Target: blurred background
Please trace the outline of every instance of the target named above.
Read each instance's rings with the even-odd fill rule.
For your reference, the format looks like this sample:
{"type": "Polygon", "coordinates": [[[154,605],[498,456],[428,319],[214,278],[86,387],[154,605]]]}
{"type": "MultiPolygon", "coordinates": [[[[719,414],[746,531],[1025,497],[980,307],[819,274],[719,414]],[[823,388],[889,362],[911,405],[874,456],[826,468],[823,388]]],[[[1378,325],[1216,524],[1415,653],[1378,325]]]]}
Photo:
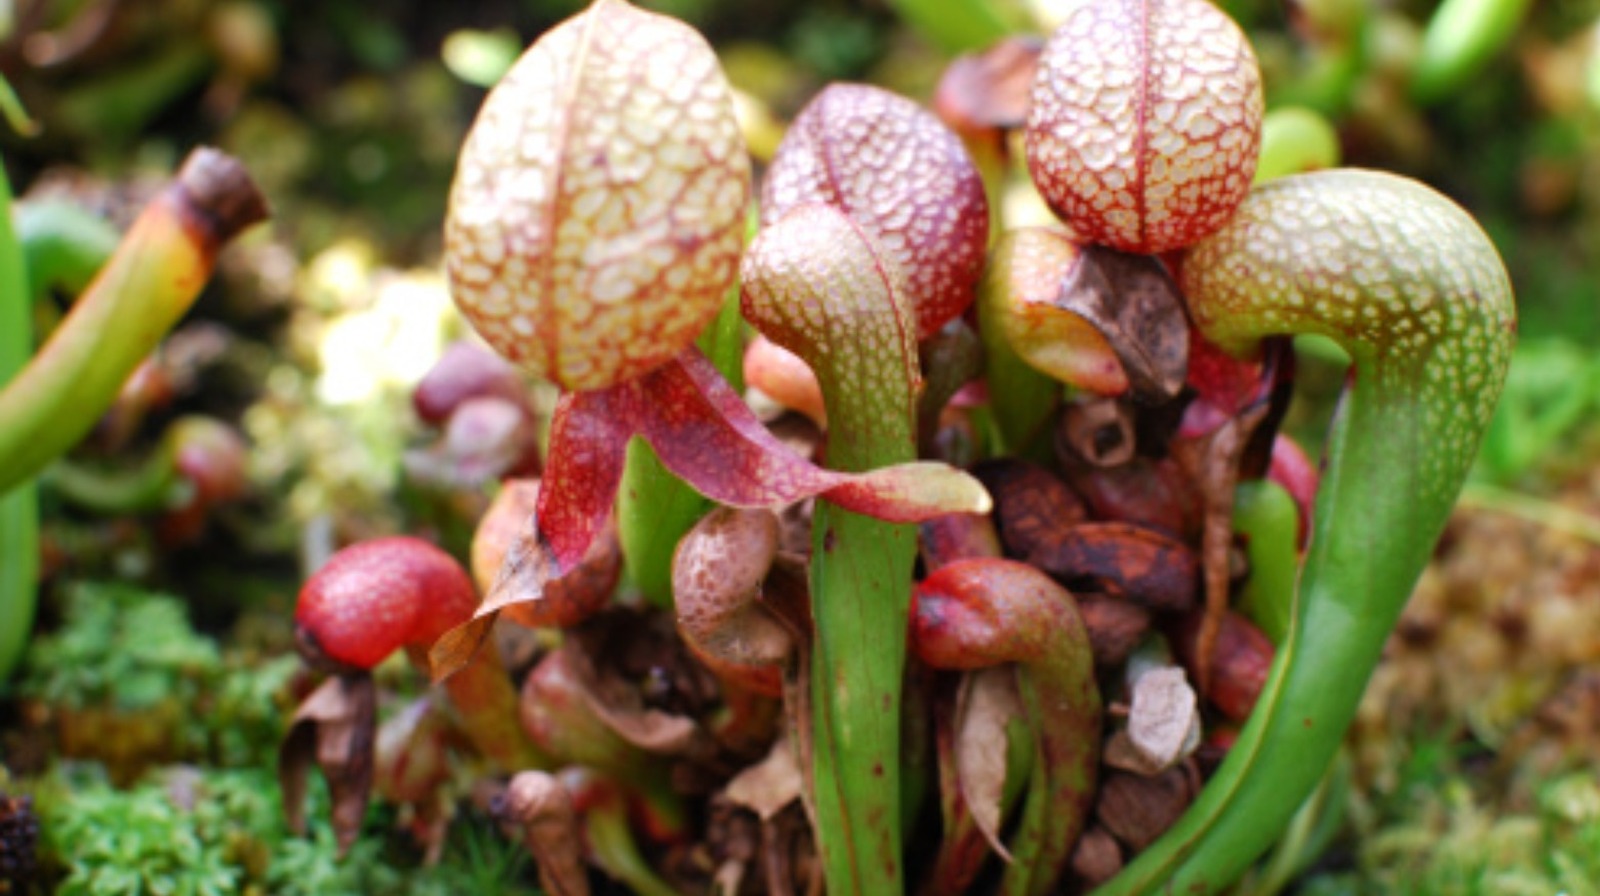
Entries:
{"type": "MultiPolygon", "coordinates": [[[[118,231],[195,144],[215,144],[243,160],[273,205],[273,221],[228,250],[214,283],[89,439],[41,481],[45,580],[35,638],[22,668],[0,695],[0,790],[32,793],[42,824],[35,889],[99,894],[184,892],[389,893],[533,891],[528,861],[472,813],[450,831],[441,864],[421,872],[403,837],[365,841],[340,865],[326,829],[303,841],[284,835],[272,759],[296,686],[289,617],[302,569],[345,540],[405,530],[463,549],[484,498],[448,445],[412,412],[410,390],[462,329],[439,275],[440,229],[457,148],[485,91],[535,36],[581,6],[556,0],[283,0],[0,0],[0,67],[36,130],[4,129],[0,151],[18,197],[71,203],[118,231]],[[209,424],[221,498],[198,510],[140,498],[138,487],[179,430],[209,424]]],[[[1221,3],[1252,37],[1263,68],[1269,112],[1290,109],[1329,132],[1342,163],[1397,171],[1428,182],[1472,211],[1503,253],[1520,301],[1521,335],[1506,394],[1460,508],[1380,668],[1322,811],[1294,831],[1249,893],[1596,893],[1600,874],[1600,0],[1233,1],[1221,3]]],[[[948,63],[1008,33],[1044,34],[1069,4],[1035,1],[660,0],[641,4],[694,22],[714,44],[737,90],[752,151],[769,155],[789,117],[827,81],[868,80],[929,103],[948,63]]],[[[1314,342],[1304,348],[1293,427],[1313,445],[1342,383],[1343,365],[1314,342]]],[[[71,299],[49,291],[33,304],[35,332],[49,333],[71,299]]],[[[396,668],[395,688],[420,686],[396,668]]],[[[406,809],[373,808],[401,823],[406,809]]]]}

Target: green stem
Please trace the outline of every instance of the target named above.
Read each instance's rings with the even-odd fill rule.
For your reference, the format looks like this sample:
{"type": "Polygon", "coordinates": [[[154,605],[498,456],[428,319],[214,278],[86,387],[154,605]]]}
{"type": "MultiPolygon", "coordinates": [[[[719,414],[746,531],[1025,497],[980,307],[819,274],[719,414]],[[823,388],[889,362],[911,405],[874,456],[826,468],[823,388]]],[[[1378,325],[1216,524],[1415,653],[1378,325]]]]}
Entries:
{"type": "Polygon", "coordinates": [[[1337,338],[1353,358],[1353,381],[1331,431],[1310,541],[1288,627],[1252,716],[1223,764],[1181,820],[1107,885],[1104,894],[1214,893],[1231,884],[1278,838],[1333,759],[1384,645],[1445,524],[1503,384],[1515,330],[1515,309],[1508,279],[1492,244],[1466,213],[1433,191],[1404,179],[1372,172],[1337,171],[1284,178],[1256,188],[1222,231],[1190,250],[1184,265],[1184,289],[1197,327],[1225,350],[1245,351],[1270,334],[1317,332],[1337,338]]]}
{"type": "MultiPolygon", "coordinates": [[[[8,78],[0,77],[0,115],[17,134],[24,137],[31,137],[37,135],[40,125],[28,115],[8,78]]],[[[11,34],[11,23],[7,14],[6,19],[0,27],[0,37],[9,38],[11,34]]],[[[7,193],[9,197],[9,187],[7,193]]]]}
{"type": "Polygon", "coordinates": [[[628,823],[627,810],[619,793],[614,792],[601,798],[600,802],[590,807],[585,816],[587,837],[596,862],[610,875],[627,886],[635,896],[680,896],[677,890],[657,876],[646,859],[639,850],[628,823]]]}
{"type": "MultiPolygon", "coordinates": [[[[906,631],[912,565],[916,547],[916,526],[885,522],[846,511],[820,499],[815,508],[811,576],[817,632],[811,666],[815,802],[819,844],[830,891],[861,894],[900,893],[904,887],[900,853],[900,701],[906,642],[893,634],[906,631]]],[[[913,459],[909,431],[902,452],[877,452],[875,464],[830,449],[830,467],[855,472],[913,459]]],[[[835,413],[830,402],[830,427],[850,426],[835,413]]]]}
{"type": "Polygon", "coordinates": [[[979,333],[984,349],[984,364],[990,411],[1002,442],[998,453],[1017,455],[1046,464],[1053,463],[1050,428],[1060,401],[1061,385],[1054,379],[1024,361],[1006,338],[1000,316],[1004,299],[1014,287],[1009,278],[1011,261],[1019,240],[1008,233],[994,247],[979,287],[978,310],[979,333]]]}
{"type": "Polygon", "coordinates": [[[112,470],[89,467],[63,459],[50,466],[41,477],[46,487],[70,503],[103,515],[126,515],[161,510],[181,505],[185,487],[191,495],[194,486],[179,478],[167,451],[158,449],[156,454],[132,470],[112,470]]]}
{"type": "MultiPolygon", "coordinates": [[[[147,205],[110,260],[34,358],[0,390],[0,494],[33,476],[84,436],[113,401],[128,376],[192,304],[210,274],[217,251],[239,231],[265,217],[265,205],[240,164],[215,150],[196,150],[173,183],[147,205]]],[[[25,278],[17,295],[26,296],[25,278]]]]}
{"type": "Polygon", "coordinates": [[[1348,412],[1331,433],[1330,462],[1318,498],[1315,533],[1301,578],[1301,592],[1257,707],[1222,766],[1176,827],[1115,878],[1101,893],[1149,894],[1161,880],[1171,892],[1216,892],[1281,835],[1302,797],[1313,790],[1336,753],[1382,648],[1445,521],[1449,504],[1426,500],[1406,487],[1380,487],[1424,451],[1413,424],[1422,411],[1404,395],[1384,396],[1369,378],[1361,378],[1349,397],[1348,412]],[[1254,806],[1251,813],[1228,811],[1237,806],[1254,806]]]}
{"type": "Polygon", "coordinates": [[[555,761],[531,741],[519,722],[517,693],[499,659],[498,650],[480,650],[470,663],[443,683],[465,732],[476,748],[500,771],[510,773],[534,769],[545,770],[555,767],[555,761]]]}
{"type": "MultiPolygon", "coordinates": [[[[39,554],[38,535],[38,510],[35,486],[26,480],[7,493],[0,486],[0,687],[19,662],[31,633],[36,602],[39,554]]],[[[10,186],[4,172],[0,170],[0,386],[25,366],[32,352],[31,303],[28,292],[25,263],[13,230],[10,186]]]]}
{"type": "MultiPolygon", "coordinates": [[[[810,582],[816,631],[810,668],[816,831],[828,888],[835,895],[900,893],[905,889],[902,855],[901,705],[912,572],[917,546],[917,526],[888,522],[852,513],[823,498],[815,504],[810,582]]],[[[901,354],[883,350],[870,327],[851,321],[860,331],[834,333],[834,350],[800,352],[817,373],[828,415],[827,466],[844,472],[862,472],[916,460],[915,345],[901,345],[901,354]]],[[[887,292],[863,300],[884,302],[866,316],[899,321],[907,335],[911,318],[891,302],[899,297],[887,292]]],[[[842,268],[874,269],[864,264],[842,268]]]]}
{"type": "Polygon", "coordinates": [[[1350,786],[1351,771],[1348,757],[1342,757],[1329,771],[1315,791],[1298,810],[1280,842],[1258,876],[1242,890],[1250,896],[1274,896],[1286,888],[1328,845],[1334,835],[1340,830],[1345,814],[1344,809],[1350,786]]]}
{"type": "MultiPolygon", "coordinates": [[[[634,437],[629,443],[617,506],[618,534],[628,575],[649,604],[660,607],[672,606],[671,567],[673,554],[680,539],[711,508],[711,502],[664,467],[653,450],[642,438],[634,437]]],[[[739,290],[734,286],[719,313],[697,341],[701,349],[736,392],[743,389],[742,370],[743,322],[739,308],[739,290]]]]}
{"type": "MultiPolygon", "coordinates": [[[[816,838],[828,890],[834,896],[901,893],[905,888],[901,852],[901,701],[916,527],[856,515],[823,498],[815,504],[811,585],[815,636],[809,658],[813,803],[816,838]]],[[[907,297],[903,272],[858,224],[829,206],[807,205],[794,209],[759,234],[744,261],[744,314],[770,339],[802,357],[816,373],[827,413],[826,463],[835,470],[858,473],[910,462],[916,457],[916,401],[920,381],[914,313],[907,297]]]]}
{"type": "Polygon", "coordinates": [[[1281,643],[1288,631],[1298,567],[1296,536],[1299,525],[1298,507],[1285,488],[1269,479],[1242,483],[1235,488],[1234,529],[1246,537],[1246,550],[1250,565],[1250,574],[1240,599],[1240,607],[1274,643],[1281,643]]]}
{"type": "Polygon", "coordinates": [[[1409,85],[1411,99],[1421,105],[1431,105],[1448,98],[1451,93],[1465,87],[1470,79],[1484,68],[1494,56],[1510,45],[1532,4],[1529,0],[1445,0],[1435,10],[1427,25],[1409,85]]]}
{"type": "Polygon", "coordinates": [[[31,295],[36,299],[49,289],[58,289],[74,298],[85,289],[116,248],[121,235],[110,223],[80,207],[64,201],[45,201],[20,204],[16,210],[16,229],[26,260],[31,295]]]}

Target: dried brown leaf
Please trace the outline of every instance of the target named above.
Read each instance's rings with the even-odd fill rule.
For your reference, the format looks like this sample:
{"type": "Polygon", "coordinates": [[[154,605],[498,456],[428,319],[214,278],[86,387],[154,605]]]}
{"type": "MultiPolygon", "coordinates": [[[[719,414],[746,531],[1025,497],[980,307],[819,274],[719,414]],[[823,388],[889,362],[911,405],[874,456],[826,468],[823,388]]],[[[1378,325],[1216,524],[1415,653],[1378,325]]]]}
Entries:
{"type": "Polygon", "coordinates": [[[1088,397],[1067,404],[1062,413],[1057,436],[1069,446],[1075,454],[1097,467],[1117,467],[1133,459],[1137,444],[1133,409],[1118,399],[1101,397],[1088,397]]]}
{"type": "Polygon", "coordinates": [[[1120,846],[1105,828],[1097,824],[1085,831],[1075,846],[1071,862],[1071,869],[1075,878],[1085,886],[1092,887],[1108,881],[1119,872],[1124,864],[1120,846]]]}
{"type": "Polygon", "coordinates": [[[524,771],[511,778],[506,793],[506,807],[511,817],[523,826],[523,843],[538,864],[541,887],[552,896],[588,896],[590,891],[585,866],[582,836],[572,796],[556,777],[542,771],[524,771]]]}
{"type": "Polygon", "coordinates": [[[1187,807],[1192,797],[1188,773],[1179,766],[1150,777],[1115,770],[1104,777],[1096,804],[1096,814],[1100,824],[1133,852],[1141,851],[1174,824],[1187,807]]]}
{"type": "Polygon", "coordinates": [[[1155,404],[1174,398],[1182,387],[1186,377],[1189,346],[1188,324],[1178,287],[1164,266],[1154,257],[1128,254],[1100,246],[1084,247],[1078,259],[1065,273],[1055,305],[1062,310],[1082,316],[1103,335],[1121,362],[1134,400],[1155,404]]]}
{"type": "Polygon", "coordinates": [[[964,674],[958,695],[955,724],[955,756],[958,781],[963,799],[979,829],[993,850],[1010,863],[1011,857],[1001,838],[1004,805],[1003,794],[1008,773],[1006,744],[1011,723],[1023,716],[1024,709],[1017,687],[1014,667],[1007,665],[964,674]]]}
{"type": "Polygon", "coordinates": [[[374,745],[376,732],[376,689],[369,674],[332,676],[308,696],[297,709],[279,754],[279,778],[289,829],[299,835],[305,830],[304,808],[308,773],[313,762],[320,768],[330,788],[332,825],[341,856],[346,852],[358,836],[372,786],[374,745]]]}
{"type": "Polygon", "coordinates": [[[1103,667],[1115,667],[1123,664],[1150,628],[1151,616],[1148,610],[1125,599],[1092,593],[1074,594],[1078,610],[1088,634],[1096,665],[1103,667]]]}
{"type": "Polygon", "coordinates": [[[1144,607],[1159,612],[1184,612],[1195,604],[1198,563],[1189,547],[1154,530],[1122,523],[1084,523],[1074,528],[1063,538],[1036,548],[1026,560],[1072,587],[1087,586],[1092,590],[1105,590],[1125,596],[1144,607]]]}
{"type": "Polygon", "coordinates": [[[436,797],[450,773],[448,750],[451,738],[450,722],[437,708],[433,696],[426,696],[413,701],[384,721],[377,731],[375,745],[374,786],[386,798],[397,803],[424,804],[436,797]]]}
{"type": "Polygon", "coordinates": [[[983,462],[973,469],[973,473],[984,485],[995,502],[993,517],[1007,555],[1014,558],[1026,558],[1042,548],[1059,541],[1086,517],[1084,506],[1072,489],[1044,467],[1016,458],[1003,458],[983,462]]]}
{"type": "Polygon", "coordinates": [[[1170,666],[1144,671],[1132,682],[1130,708],[1126,727],[1111,738],[1104,758],[1107,764],[1146,776],[1160,773],[1190,755],[1200,745],[1201,725],[1197,698],[1181,667],[1170,666]]]}
{"type": "Polygon", "coordinates": [[[1136,524],[1157,530],[1186,542],[1199,539],[1205,506],[1196,486],[1182,467],[1172,458],[1152,459],[1137,456],[1127,464],[1112,468],[1094,467],[1058,442],[1057,446],[1065,479],[1087,506],[1091,517],[1098,520],[1136,524]]]}
{"type": "Polygon", "coordinates": [[[735,804],[751,810],[764,822],[770,822],[780,811],[801,798],[804,779],[793,750],[787,739],[780,738],[773,745],[765,759],[743,770],[729,781],[724,790],[726,797],[735,804]]]}
{"type": "Polygon", "coordinates": [[[1229,553],[1232,545],[1234,492],[1240,475],[1239,464],[1256,428],[1267,416],[1269,404],[1261,400],[1208,433],[1195,439],[1177,439],[1172,446],[1173,457],[1186,469],[1198,487],[1204,507],[1201,547],[1205,613],[1197,636],[1196,665],[1201,690],[1209,690],[1212,660],[1222,619],[1228,608],[1231,577],[1229,553]]]}

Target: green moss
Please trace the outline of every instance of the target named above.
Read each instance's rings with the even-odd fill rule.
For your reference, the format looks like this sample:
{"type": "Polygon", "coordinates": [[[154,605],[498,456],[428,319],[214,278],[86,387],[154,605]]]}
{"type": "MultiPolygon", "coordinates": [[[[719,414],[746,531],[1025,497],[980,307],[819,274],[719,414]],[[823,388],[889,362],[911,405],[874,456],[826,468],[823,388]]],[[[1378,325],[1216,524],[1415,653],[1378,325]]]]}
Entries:
{"type": "Polygon", "coordinates": [[[72,588],[67,595],[63,624],[57,632],[39,637],[30,648],[19,690],[25,695],[65,709],[107,705],[127,711],[147,709],[171,699],[192,700],[222,673],[222,660],[214,643],[196,632],[189,623],[184,605],[174,597],[153,594],[125,585],[83,583],[72,588]]]}
{"type": "MultiPolygon", "coordinates": [[[[324,788],[312,787],[309,835],[295,838],[285,828],[275,776],[268,768],[205,772],[185,767],[168,769],[125,791],[112,787],[96,766],[62,766],[40,785],[38,795],[44,831],[43,857],[58,878],[56,893],[66,896],[201,896],[205,894],[273,894],[277,896],[363,896],[370,894],[422,896],[462,893],[537,893],[522,879],[531,876],[532,866],[518,844],[501,838],[489,825],[459,822],[452,831],[442,864],[432,868],[414,868],[417,852],[369,835],[359,840],[342,860],[325,819],[328,812],[324,788]]],[[[376,806],[370,829],[389,828],[392,814],[376,806]]]]}
{"type": "MultiPolygon", "coordinates": [[[[380,860],[380,841],[359,842],[345,861],[338,860],[331,832],[322,824],[307,839],[291,838],[285,829],[274,776],[264,769],[211,772],[177,769],[127,790],[114,789],[94,765],[59,771],[46,781],[39,795],[43,823],[45,860],[64,874],[56,892],[65,896],[161,896],[165,894],[300,893],[341,894],[404,892],[403,871],[380,860]]],[[[314,818],[326,814],[326,805],[315,807],[314,818]]],[[[326,800],[319,792],[313,802],[326,800]]]]}
{"type": "Polygon", "coordinates": [[[264,660],[248,655],[228,656],[190,624],[186,605],[177,598],[116,584],[81,583],[67,590],[63,623],[55,632],[37,638],[29,651],[18,690],[21,695],[52,707],[67,728],[112,725],[125,734],[134,729],[162,745],[141,753],[144,761],[205,760],[227,767],[260,766],[274,755],[288,712],[287,689],[298,663],[291,653],[264,660]]]}
{"type": "Polygon", "coordinates": [[[1584,896],[1600,894],[1600,782],[1589,772],[1576,772],[1548,780],[1537,792],[1534,808],[1505,812],[1475,794],[1467,779],[1453,774],[1436,787],[1410,789],[1389,808],[1397,812],[1357,845],[1356,861],[1360,870],[1321,876],[1305,883],[1300,892],[1308,896],[1384,894],[1398,896],[1547,896],[1554,893],[1584,896]]]}

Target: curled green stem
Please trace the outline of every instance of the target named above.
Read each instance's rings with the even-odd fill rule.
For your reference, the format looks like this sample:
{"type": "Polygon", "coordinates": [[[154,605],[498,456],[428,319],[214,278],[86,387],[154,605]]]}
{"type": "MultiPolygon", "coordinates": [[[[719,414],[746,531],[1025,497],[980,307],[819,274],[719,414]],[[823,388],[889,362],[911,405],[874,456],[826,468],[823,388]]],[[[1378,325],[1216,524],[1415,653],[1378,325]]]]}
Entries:
{"type": "Polygon", "coordinates": [[[27,479],[83,437],[114,399],[125,380],[190,306],[211,272],[218,250],[238,232],[266,216],[264,201],[240,164],[222,153],[202,149],[191,156],[173,183],[145,208],[106,265],[29,365],[0,390],[0,494],[27,479]]]}
{"type": "MultiPolygon", "coordinates": [[[[816,632],[810,664],[811,675],[814,808],[820,852],[830,893],[896,893],[905,889],[901,855],[901,699],[911,572],[916,549],[916,527],[872,519],[819,499],[814,512],[811,578],[816,632]]],[[[857,224],[829,206],[799,207],[760,233],[745,261],[745,314],[767,337],[805,359],[817,374],[829,420],[827,459],[833,469],[861,472],[915,458],[915,402],[919,381],[914,322],[900,269],[857,224]]]]}
{"type": "MultiPolygon", "coordinates": [[[[31,632],[36,600],[38,565],[38,508],[34,485],[25,482],[7,491],[0,485],[0,687],[19,662],[31,632]]],[[[4,173],[0,171],[0,386],[4,386],[27,362],[32,350],[31,311],[24,260],[12,228],[11,191],[4,173]]]]}
{"type": "Polygon", "coordinates": [[[1510,284],[1493,245],[1467,214],[1437,193],[1403,178],[1366,171],[1328,171],[1280,179],[1257,189],[1223,230],[1191,251],[1183,266],[1183,284],[1196,324],[1209,339],[1228,350],[1246,354],[1268,335],[1318,331],[1347,348],[1354,363],[1353,383],[1332,428],[1310,542],[1287,631],[1254,712],[1226,760],[1184,817],[1104,888],[1103,893],[1216,893],[1238,878],[1281,834],[1293,813],[1315,787],[1337,750],[1368,678],[1451,509],[1502,386],[1516,327],[1510,284]]]}

